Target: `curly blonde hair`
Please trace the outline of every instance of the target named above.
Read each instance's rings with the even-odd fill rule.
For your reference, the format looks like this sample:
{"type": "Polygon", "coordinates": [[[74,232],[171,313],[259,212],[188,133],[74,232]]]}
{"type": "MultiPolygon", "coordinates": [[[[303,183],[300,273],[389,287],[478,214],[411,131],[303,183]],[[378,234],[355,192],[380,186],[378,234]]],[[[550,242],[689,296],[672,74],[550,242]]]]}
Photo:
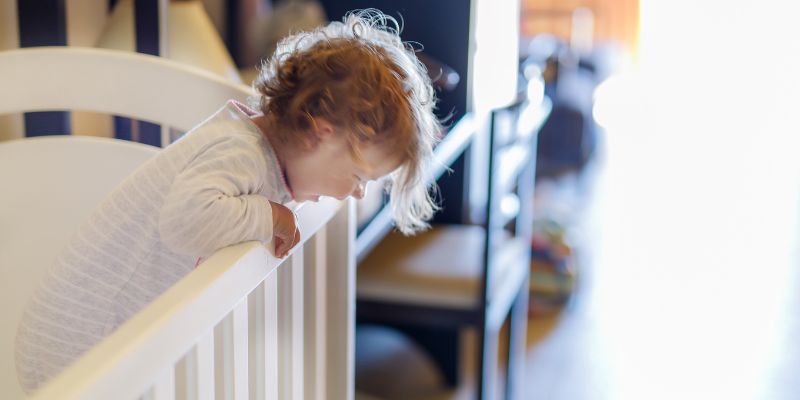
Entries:
{"type": "Polygon", "coordinates": [[[427,222],[438,208],[427,187],[428,180],[424,175],[433,159],[433,147],[440,137],[441,124],[433,113],[436,97],[425,67],[417,58],[411,45],[402,41],[399,36],[400,28],[396,20],[374,9],[349,12],[342,22],[334,22],[312,31],[295,34],[280,41],[273,55],[263,63],[260,74],[253,84],[259,96],[253,100],[253,105],[272,118],[277,129],[270,138],[290,146],[311,146],[318,140],[313,131],[314,119],[320,117],[349,133],[348,140],[352,155],[360,161],[359,149],[365,144],[375,144],[400,157],[400,167],[389,175],[390,204],[396,227],[406,235],[428,228],[427,222]]]}

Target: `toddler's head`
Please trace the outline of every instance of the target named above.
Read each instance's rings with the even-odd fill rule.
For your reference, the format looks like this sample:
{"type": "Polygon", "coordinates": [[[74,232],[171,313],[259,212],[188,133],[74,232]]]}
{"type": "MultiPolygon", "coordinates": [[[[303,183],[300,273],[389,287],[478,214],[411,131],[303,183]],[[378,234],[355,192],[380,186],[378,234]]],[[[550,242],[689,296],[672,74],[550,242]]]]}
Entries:
{"type": "Polygon", "coordinates": [[[281,41],[272,57],[264,64],[254,86],[259,95],[258,106],[275,128],[269,135],[281,147],[301,150],[297,161],[299,179],[314,179],[313,174],[331,185],[327,193],[309,193],[303,200],[313,199],[313,195],[362,196],[364,182],[387,174],[391,190],[391,206],[397,228],[407,234],[425,228],[436,207],[428,191],[423,174],[432,159],[432,150],[442,127],[433,112],[436,99],[428,74],[411,47],[400,40],[397,21],[375,10],[365,10],[348,14],[342,22],[334,22],[310,32],[299,33],[281,41]],[[316,156],[315,162],[302,163],[303,154],[316,156]],[[336,190],[349,184],[351,188],[338,195],[336,190]],[[312,173],[308,168],[318,168],[312,173]]]}

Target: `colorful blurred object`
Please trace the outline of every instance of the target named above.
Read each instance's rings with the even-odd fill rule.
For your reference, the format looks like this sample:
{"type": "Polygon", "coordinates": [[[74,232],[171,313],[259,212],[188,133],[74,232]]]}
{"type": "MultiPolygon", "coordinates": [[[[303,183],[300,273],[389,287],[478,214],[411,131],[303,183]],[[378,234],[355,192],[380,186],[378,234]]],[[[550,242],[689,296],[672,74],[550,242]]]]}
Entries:
{"type": "Polygon", "coordinates": [[[560,310],[570,299],[575,287],[576,271],[574,252],[572,247],[566,239],[566,229],[556,221],[546,219],[535,221],[531,247],[532,251],[529,308],[529,315],[532,317],[552,314],[560,310]]]}

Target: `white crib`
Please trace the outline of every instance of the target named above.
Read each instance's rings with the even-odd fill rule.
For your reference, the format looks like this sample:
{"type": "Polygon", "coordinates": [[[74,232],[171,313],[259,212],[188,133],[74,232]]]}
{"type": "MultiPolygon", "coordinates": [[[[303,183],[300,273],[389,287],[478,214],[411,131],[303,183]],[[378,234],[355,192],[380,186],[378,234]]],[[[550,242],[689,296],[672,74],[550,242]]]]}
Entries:
{"type": "MultiPolygon", "coordinates": [[[[259,243],[245,243],[220,250],[34,395],[35,399],[69,398],[94,399],[175,399],[353,399],[354,254],[355,216],[353,203],[324,200],[317,204],[296,205],[303,240],[284,261],[273,258],[259,243]]],[[[3,322],[0,331],[0,395],[5,399],[23,398],[13,368],[13,339],[19,313],[30,291],[72,231],[118,181],[157,150],[145,146],[108,139],[63,137],[0,142],[0,184],[4,192],[0,199],[0,280],[2,284],[3,322]]],[[[232,84],[212,74],[159,58],[124,52],[78,48],[38,48],[0,52],[0,113],[53,110],[90,110],[146,120],[186,131],[231,98],[242,100],[251,93],[248,87],[232,84]]]]}

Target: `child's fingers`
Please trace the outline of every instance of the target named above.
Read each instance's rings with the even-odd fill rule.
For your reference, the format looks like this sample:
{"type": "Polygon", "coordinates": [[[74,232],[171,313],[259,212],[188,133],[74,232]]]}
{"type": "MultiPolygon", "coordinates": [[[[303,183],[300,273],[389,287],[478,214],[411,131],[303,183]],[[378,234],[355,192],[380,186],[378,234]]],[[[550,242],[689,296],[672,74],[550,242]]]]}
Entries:
{"type": "Polygon", "coordinates": [[[300,232],[298,228],[295,228],[294,239],[291,244],[290,249],[295,247],[300,241],[301,240],[301,236],[300,232]]]}
{"type": "Polygon", "coordinates": [[[280,257],[284,257],[300,240],[300,235],[299,230],[295,227],[291,232],[293,233],[283,232],[277,233],[274,240],[275,244],[275,252],[276,256],[280,257]]]}
{"type": "Polygon", "coordinates": [[[274,253],[276,256],[280,256],[282,254],[284,241],[279,237],[274,237],[273,244],[274,242],[274,253]]]}
{"type": "Polygon", "coordinates": [[[281,246],[278,251],[276,246],[276,254],[280,257],[284,257],[293,248],[299,243],[300,239],[300,234],[299,229],[295,228],[294,233],[291,238],[287,236],[285,240],[281,238],[281,246]]]}
{"type": "Polygon", "coordinates": [[[270,201],[273,214],[273,241],[275,244],[275,257],[284,257],[290,249],[294,247],[299,241],[299,231],[297,228],[297,217],[293,212],[284,206],[270,201]]]}

